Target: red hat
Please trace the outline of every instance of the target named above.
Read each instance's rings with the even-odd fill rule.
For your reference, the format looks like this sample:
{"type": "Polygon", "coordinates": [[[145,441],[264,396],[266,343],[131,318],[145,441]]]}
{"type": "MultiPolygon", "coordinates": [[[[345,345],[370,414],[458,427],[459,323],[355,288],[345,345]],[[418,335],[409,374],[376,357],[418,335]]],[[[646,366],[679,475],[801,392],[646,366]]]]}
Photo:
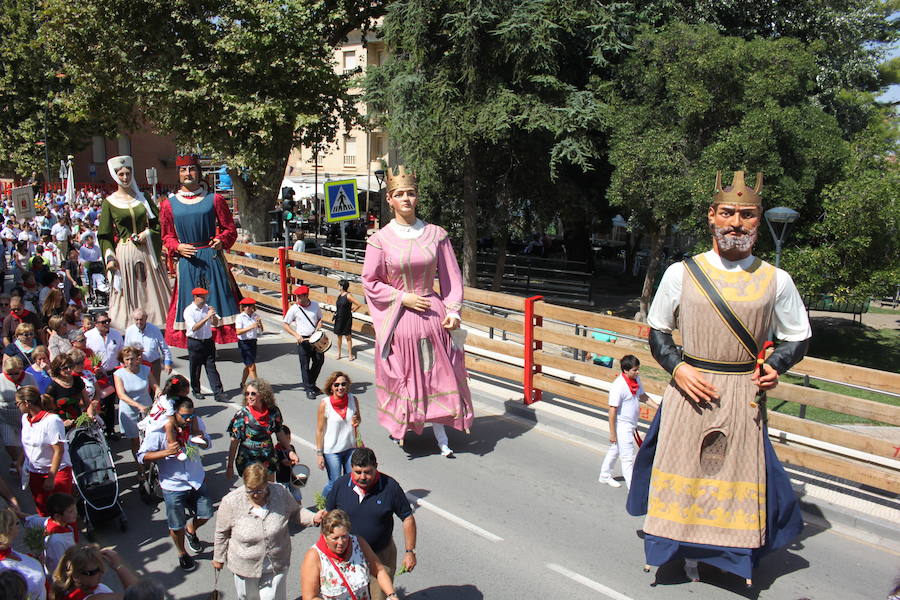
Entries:
{"type": "Polygon", "coordinates": [[[199,287],[197,287],[192,290],[192,295],[196,296],[201,295],[207,295],[210,293],[205,288],[199,287]]]}
{"type": "Polygon", "coordinates": [[[293,293],[294,295],[298,295],[309,294],[310,290],[308,286],[304,285],[301,285],[294,288],[293,293]]]}
{"type": "Polygon", "coordinates": [[[177,155],[176,160],[176,167],[189,166],[200,166],[199,156],[195,154],[187,154],[185,155],[177,155]]]}
{"type": "Polygon", "coordinates": [[[246,298],[242,298],[239,302],[239,305],[256,305],[257,301],[253,298],[245,297],[246,298]]]}

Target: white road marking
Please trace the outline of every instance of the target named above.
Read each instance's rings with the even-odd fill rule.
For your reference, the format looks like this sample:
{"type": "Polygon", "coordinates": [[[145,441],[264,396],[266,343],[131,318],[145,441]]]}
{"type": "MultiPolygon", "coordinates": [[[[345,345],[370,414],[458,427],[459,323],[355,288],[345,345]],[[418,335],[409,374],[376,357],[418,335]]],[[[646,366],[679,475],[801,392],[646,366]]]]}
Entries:
{"type": "MultiPolygon", "coordinates": [[[[498,536],[443,509],[408,492],[406,496],[410,504],[428,510],[441,517],[479,536],[492,542],[498,542],[503,541],[502,537],[498,536]]],[[[306,447],[315,450],[315,444],[292,433],[291,437],[293,441],[306,447]]],[[[227,404],[238,410],[242,409],[242,405],[232,402],[222,403],[227,404]]]]}
{"type": "Polygon", "coordinates": [[[614,600],[633,600],[633,599],[611,588],[568,569],[560,565],[553,563],[547,563],[546,566],[551,570],[556,572],[585,586],[603,594],[608,597],[614,600]]]}
{"type": "Polygon", "coordinates": [[[429,502],[410,493],[406,493],[406,497],[412,505],[426,509],[447,520],[491,542],[498,542],[503,541],[503,538],[492,533],[449,512],[434,505],[429,502]]]}

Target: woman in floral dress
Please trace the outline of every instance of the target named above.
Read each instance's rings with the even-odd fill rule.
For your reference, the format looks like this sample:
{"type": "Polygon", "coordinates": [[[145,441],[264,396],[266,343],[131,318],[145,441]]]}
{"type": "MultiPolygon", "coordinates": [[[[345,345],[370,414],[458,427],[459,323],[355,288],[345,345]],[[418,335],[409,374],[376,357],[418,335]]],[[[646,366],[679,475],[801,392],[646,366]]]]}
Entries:
{"type": "MultiPolygon", "coordinates": [[[[236,465],[238,474],[242,475],[246,466],[256,462],[262,463],[269,472],[270,480],[274,481],[274,477],[278,466],[272,435],[276,435],[278,442],[284,447],[290,447],[290,437],[283,429],[283,417],[275,402],[274,394],[269,383],[261,379],[249,379],[244,388],[244,405],[233,417],[227,430],[232,439],[229,451],[226,474],[229,479],[234,477],[234,469],[236,465]]],[[[299,462],[296,453],[292,451],[289,455],[293,465],[299,462]]]]}

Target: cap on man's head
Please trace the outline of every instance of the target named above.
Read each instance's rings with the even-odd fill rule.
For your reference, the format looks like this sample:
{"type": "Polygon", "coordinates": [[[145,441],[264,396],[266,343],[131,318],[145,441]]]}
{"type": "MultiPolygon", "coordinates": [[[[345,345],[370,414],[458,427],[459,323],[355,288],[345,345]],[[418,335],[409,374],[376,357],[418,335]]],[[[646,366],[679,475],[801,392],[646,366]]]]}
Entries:
{"type": "Polygon", "coordinates": [[[298,295],[309,294],[310,290],[308,286],[304,285],[301,285],[294,288],[293,293],[294,295],[298,295]]]}
{"type": "Polygon", "coordinates": [[[192,295],[197,296],[204,296],[209,294],[208,290],[204,288],[200,287],[195,287],[192,291],[192,295]]]}
{"type": "Polygon", "coordinates": [[[247,305],[252,306],[257,304],[256,300],[252,298],[244,297],[246,298],[242,298],[239,302],[239,305],[247,305]]]}

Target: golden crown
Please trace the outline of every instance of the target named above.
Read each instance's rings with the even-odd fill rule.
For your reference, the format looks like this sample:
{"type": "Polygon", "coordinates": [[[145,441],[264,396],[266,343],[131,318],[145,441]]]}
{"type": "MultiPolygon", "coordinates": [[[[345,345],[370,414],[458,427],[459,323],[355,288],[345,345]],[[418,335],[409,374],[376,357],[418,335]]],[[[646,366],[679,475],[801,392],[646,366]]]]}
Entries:
{"type": "Polygon", "coordinates": [[[762,188],[763,180],[763,175],[760,171],[756,175],[756,181],[754,189],[745,185],[744,171],[735,171],[733,177],[731,186],[723,188],[722,183],[722,171],[717,171],[715,186],[714,204],[754,205],[758,206],[762,206],[762,198],[760,193],[762,188]]]}
{"type": "Polygon", "coordinates": [[[396,167],[391,167],[387,169],[387,192],[389,193],[396,189],[405,188],[416,188],[417,184],[416,175],[412,172],[407,170],[403,164],[396,167]]]}

